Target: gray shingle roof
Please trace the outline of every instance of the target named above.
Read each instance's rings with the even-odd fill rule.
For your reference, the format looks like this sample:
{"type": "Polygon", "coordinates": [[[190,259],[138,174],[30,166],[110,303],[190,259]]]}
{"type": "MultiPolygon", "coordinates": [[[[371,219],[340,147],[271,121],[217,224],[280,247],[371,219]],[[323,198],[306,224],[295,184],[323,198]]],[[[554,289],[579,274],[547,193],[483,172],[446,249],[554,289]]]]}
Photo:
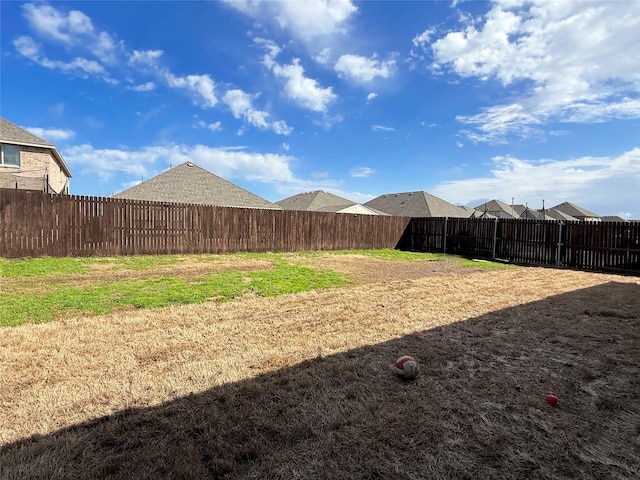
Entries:
{"type": "Polygon", "coordinates": [[[357,203],[324,191],[319,190],[317,191],[301,193],[276,202],[279,206],[286,210],[324,211],[331,211],[335,212],[357,203]]]}
{"type": "Polygon", "coordinates": [[[536,220],[555,220],[555,218],[548,215],[548,210],[542,211],[543,210],[532,209],[526,206],[524,210],[520,216],[521,219],[536,220]]]}
{"type": "Polygon", "coordinates": [[[30,145],[36,145],[48,147],[54,146],[41,138],[0,117],[0,141],[10,143],[30,145]]]}
{"type": "Polygon", "coordinates": [[[460,208],[463,208],[469,214],[469,218],[495,219],[496,217],[495,216],[485,212],[480,211],[472,207],[464,206],[460,206],[460,208]]]}
{"type": "Polygon", "coordinates": [[[36,146],[50,149],[54,157],[64,172],[67,177],[71,178],[72,174],[62,156],[54,145],[18,126],[1,117],[0,118],[0,142],[3,143],[17,145],[36,146]]]}
{"type": "Polygon", "coordinates": [[[547,215],[553,218],[553,219],[565,221],[579,221],[578,219],[561,211],[557,210],[554,208],[550,208],[545,211],[547,215]]]}
{"type": "Polygon", "coordinates": [[[475,208],[480,211],[489,213],[500,218],[519,218],[520,216],[514,208],[502,201],[494,199],[483,204],[476,206],[475,208]]]}
{"type": "Polygon", "coordinates": [[[190,162],[186,162],[137,185],[114,195],[114,198],[208,205],[231,207],[254,208],[281,210],[280,206],[266,200],[208,171],[190,162]]]}
{"type": "Polygon", "coordinates": [[[516,204],[512,206],[512,207],[517,214],[521,216],[525,211],[528,207],[524,205],[520,204],[516,204]]]}
{"type": "Polygon", "coordinates": [[[364,204],[366,206],[396,216],[423,217],[440,217],[467,218],[471,215],[466,210],[428,193],[424,191],[396,193],[382,195],[364,204]]]}
{"type": "Polygon", "coordinates": [[[601,218],[598,214],[592,212],[584,208],[569,202],[564,202],[560,204],[553,207],[552,208],[579,219],[590,218],[601,218]]]}

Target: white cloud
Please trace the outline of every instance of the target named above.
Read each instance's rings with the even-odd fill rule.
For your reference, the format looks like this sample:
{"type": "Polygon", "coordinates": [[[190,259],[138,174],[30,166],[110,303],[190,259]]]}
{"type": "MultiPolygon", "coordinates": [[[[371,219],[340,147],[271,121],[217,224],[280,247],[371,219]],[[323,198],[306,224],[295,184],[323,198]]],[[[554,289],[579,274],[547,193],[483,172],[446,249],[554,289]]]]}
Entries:
{"type": "Polygon", "coordinates": [[[215,84],[209,75],[188,75],[184,77],[180,77],[176,76],[170,72],[165,72],[165,78],[171,88],[185,88],[197,97],[199,101],[196,103],[205,108],[210,108],[215,106],[219,102],[215,94],[215,84]]]}
{"type": "Polygon", "coordinates": [[[388,78],[392,75],[395,64],[395,60],[378,61],[375,57],[369,58],[357,55],[349,54],[345,54],[340,57],[334,66],[335,71],[340,75],[358,82],[366,83],[372,81],[377,77],[388,78]]]}
{"type": "Polygon", "coordinates": [[[22,6],[24,17],[33,29],[42,35],[63,43],[68,46],[75,46],[88,51],[104,63],[113,63],[122,46],[121,42],[116,42],[108,33],[96,31],[90,18],[82,12],[77,10],[71,10],[67,13],[50,5],[27,3],[22,6]]]}
{"type": "Polygon", "coordinates": [[[24,17],[35,32],[43,37],[63,43],[69,49],[74,48],[97,58],[93,60],[80,55],[68,60],[52,60],[46,56],[41,46],[33,38],[26,36],[21,36],[15,39],[13,43],[18,53],[37,64],[46,68],[85,78],[98,77],[111,84],[120,83],[109,75],[103,64],[113,64],[121,50],[122,44],[113,40],[111,36],[105,32],[96,32],[90,18],[80,11],[74,10],[66,13],[50,5],[26,3],[22,6],[24,17]]]}
{"type": "Polygon", "coordinates": [[[259,37],[254,38],[254,42],[260,46],[265,49],[265,53],[263,57],[263,63],[268,69],[272,69],[276,64],[275,59],[282,50],[276,43],[270,40],[259,37]]]}
{"type": "Polygon", "coordinates": [[[69,139],[75,136],[75,132],[71,130],[67,129],[46,128],[34,127],[24,127],[24,129],[35,135],[52,143],[60,141],[64,141],[69,139]]]}
{"type": "MultiPolygon", "coordinates": [[[[76,10],[66,11],[44,4],[28,4],[23,5],[24,16],[34,30],[44,37],[64,43],[69,51],[78,50],[88,51],[95,56],[96,60],[78,56],[70,60],[53,60],[45,56],[41,46],[30,37],[22,36],[14,40],[14,45],[19,53],[34,62],[44,67],[85,78],[98,77],[113,85],[118,83],[106,69],[105,64],[117,68],[121,74],[128,65],[127,78],[131,78],[131,68],[135,68],[134,74],[152,74],[156,80],[164,80],[169,87],[184,89],[192,93],[196,104],[203,108],[213,108],[218,102],[215,92],[215,82],[209,75],[193,74],[179,76],[160,66],[159,61],[164,54],[163,50],[156,49],[127,51],[123,42],[115,40],[110,34],[95,29],[91,19],[84,13],[76,10]]],[[[156,82],[148,80],[138,82],[134,85],[127,85],[126,88],[136,91],[148,91],[157,88],[156,82]]],[[[127,80],[130,84],[136,80],[127,80]]]]}
{"type": "Polygon", "coordinates": [[[269,113],[265,111],[261,111],[253,108],[252,101],[255,97],[239,89],[231,89],[226,92],[222,99],[225,104],[228,105],[234,117],[238,119],[242,118],[248,123],[260,129],[272,129],[275,133],[285,135],[291,134],[292,130],[284,121],[277,121],[272,123],[268,121],[269,113]]]}
{"type": "Polygon", "coordinates": [[[273,41],[261,38],[255,38],[254,42],[263,47],[265,51],[262,62],[264,66],[271,70],[275,76],[285,79],[284,92],[285,96],[294,101],[299,107],[318,112],[327,113],[328,105],[337,98],[331,87],[324,88],[320,86],[316,80],[309,78],[304,75],[304,69],[300,64],[300,59],[294,58],[292,64],[287,65],[278,63],[275,58],[282,51],[273,41]]]}
{"type": "Polygon", "coordinates": [[[289,135],[293,132],[293,128],[287,125],[285,121],[284,120],[280,120],[271,123],[271,127],[276,134],[285,135],[289,135]]]}
{"type": "Polygon", "coordinates": [[[38,60],[41,54],[41,50],[39,45],[30,37],[26,36],[20,36],[13,41],[14,46],[18,52],[25,57],[34,61],[38,60]]]}
{"type": "Polygon", "coordinates": [[[331,87],[324,88],[320,86],[316,80],[304,76],[304,69],[300,64],[299,59],[294,59],[292,64],[286,65],[275,64],[272,69],[273,73],[277,76],[285,79],[284,94],[290,99],[303,108],[317,112],[327,113],[328,105],[335,100],[336,96],[331,87]]]}
{"type": "Polygon", "coordinates": [[[282,144],[282,149],[286,151],[289,151],[290,149],[290,145],[284,142],[282,144]]]}
{"type": "Polygon", "coordinates": [[[66,15],[61,11],[49,5],[43,4],[33,4],[27,3],[22,6],[25,17],[32,27],[41,33],[52,37],[62,42],[69,44],[74,43],[74,35],[91,33],[94,29],[91,20],[83,12],[72,10],[66,15]]]}
{"type": "Polygon", "coordinates": [[[249,152],[244,147],[228,148],[213,148],[201,145],[197,145],[188,150],[187,157],[199,165],[225,178],[242,178],[248,180],[270,183],[281,182],[291,182],[295,180],[294,176],[289,167],[289,163],[293,161],[292,157],[277,154],[249,152]]]}
{"type": "Polygon", "coordinates": [[[129,63],[134,64],[139,64],[152,66],[156,65],[159,58],[164,54],[163,50],[149,50],[143,51],[133,50],[129,57],[129,63]]]}
{"type": "Polygon", "coordinates": [[[307,0],[303,1],[255,0],[226,0],[229,5],[254,19],[264,23],[271,23],[275,21],[281,28],[290,32],[294,37],[306,41],[311,41],[319,37],[345,33],[349,20],[358,10],[351,0],[307,0]]]}
{"type": "Polygon", "coordinates": [[[374,173],[376,171],[368,167],[358,167],[356,168],[351,169],[350,173],[352,177],[367,177],[374,173]]]}
{"type": "Polygon", "coordinates": [[[208,124],[201,120],[199,121],[195,124],[199,127],[208,129],[215,132],[222,130],[222,125],[220,121],[208,124]]]}
{"type": "Polygon", "coordinates": [[[380,125],[373,125],[372,128],[372,130],[376,131],[380,131],[391,132],[395,131],[395,128],[391,127],[384,126],[380,125]]]}
{"type": "Polygon", "coordinates": [[[435,28],[430,28],[415,36],[412,40],[413,45],[417,47],[422,47],[426,44],[430,43],[432,37],[436,32],[435,28]]]}
{"type": "Polygon", "coordinates": [[[217,175],[230,180],[241,179],[272,184],[275,189],[283,198],[300,192],[319,190],[331,191],[337,195],[363,203],[371,199],[371,195],[345,191],[340,188],[341,182],[330,179],[326,174],[308,180],[297,178],[289,167],[296,159],[287,155],[253,152],[242,146],[218,148],[201,145],[174,145],[150,146],[132,150],[122,147],[118,149],[97,149],[88,144],[65,148],[65,159],[74,171],[81,175],[97,176],[105,181],[121,174],[131,177],[121,182],[122,190],[162,172],[169,166],[191,161],[217,175]]]}
{"type": "MultiPolygon", "coordinates": [[[[247,114],[247,112],[252,111],[252,96],[238,89],[228,90],[222,98],[223,102],[228,105],[232,113],[235,118],[241,118],[247,114]]],[[[257,125],[258,126],[264,127],[264,125],[257,125]]]]}
{"type": "Polygon", "coordinates": [[[378,95],[379,94],[371,92],[373,93],[369,93],[366,98],[367,102],[369,102],[378,96],[378,95]]]}
{"type": "Polygon", "coordinates": [[[640,40],[640,18],[636,2],[550,2],[542,0],[525,1],[495,1],[487,15],[479,19],[462,18],[463,28],[431,41],[434,32],[429,30],[415,37],[414,44],[433,55],[432,69],[437,72],[450,71],[462,77],[477,78],[483,81],[493,79],[501,83],[510,97],[517,97],[513,102],[489,106],[482,113],[458,116],[458,120],[477,129],[466,133],[475,141],[500,142],[512,135],[526,137],[539,134],[546,124],[553,122],[595,122],[613,118],[640,118],[640,71],[636,53],[640,40]]]}
{"type": "Polygon", "coordinates": [[[80,57],[77,57],[67,62],[52,60],[43,55],[40,45],[30,37],[26,36],[22,36],[15,39],[13,43],[17,51],[22,55],[37,64],[46,68],[86,78],[93,76],[101,77],[105,81],[112,84],[117,84],[118,82],[110,77],[106,70],[99,62],[80,57]]]}
{"type": "Polygon", "coordinates": [[[131,90],[140,92],[149,91],[156,89],[156,86],[154,82],[149,81],[143,84],[127,87],[131,90]]]}
{"type": "Polygon", "coordinates": [[[95,149],[91,145],[83,144],[64,149],[65,160],[73,168],[78,168],[83,174],[96,175],[103,180],[108,180],[116,173],[123,173],[137,177],[149,177],[149,172],[153,171],[154,164],[169,154],[161,148],[153,147],[146,147],[136,151],[130,151],[122,149],[95,149]]]}
{"type": "Polygon", "coordinates": [[[442,183],[433,189],[432,193],[454,203],[475,205],[487,200],[496,198],[507,201],[514,197],[521,203],[526,203],[535,208],[540,208],[544,199],[547,208],[566,201],[577,204],[602,215],[618,214],[616,212],[627,212],[632,218],[640,218],[640,198],[637,193],[640,183],[640,148],[635,148],[616,157],[583,157],[567,160],[546,159],[535,161],[502,156],[493,158],[494,167],[490,176],[442,183]]]}
{"type": "Polygon", "coordinates": [[[313,57],[316,62],[322,65],[326,65],[329,64],[331,56],[331,47],[327,47],[322,50],[315,56],[313,57]]]}
{"type": "Polygon", "coordinates": [[[224,178],[238,178],[269,183],[298,183],[289,167],[289,163],[293,161],[292,157],[277,154],[249,152],[245,147],[214,148],[203,145],[169,145],[144,147],[136,150],[121,149],[96,149],[86,144],[72,147],[65,150],[65,159],[72,168],[78,168],[83,174],[96,175],[107,180],[117,173],[122,173],[139,178],[143,177],[147,179],[169,165],[175,165],[191,161],[224,178]]]}

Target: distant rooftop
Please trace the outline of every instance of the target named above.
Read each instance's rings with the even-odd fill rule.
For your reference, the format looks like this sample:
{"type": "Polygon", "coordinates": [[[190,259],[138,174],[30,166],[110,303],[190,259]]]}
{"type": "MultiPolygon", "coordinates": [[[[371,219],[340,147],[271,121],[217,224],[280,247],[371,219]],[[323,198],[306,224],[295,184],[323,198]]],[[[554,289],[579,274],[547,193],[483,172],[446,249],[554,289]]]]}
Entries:
{"type": "Polygon", "coordinates": [[[157,201],[230,207],[257,208],[281,210],[280,206],[266,200],[202,168],[191,162],[186,162],[135,186],[116,194],[113,198],[123,198],[136,200],[157,201]]]}

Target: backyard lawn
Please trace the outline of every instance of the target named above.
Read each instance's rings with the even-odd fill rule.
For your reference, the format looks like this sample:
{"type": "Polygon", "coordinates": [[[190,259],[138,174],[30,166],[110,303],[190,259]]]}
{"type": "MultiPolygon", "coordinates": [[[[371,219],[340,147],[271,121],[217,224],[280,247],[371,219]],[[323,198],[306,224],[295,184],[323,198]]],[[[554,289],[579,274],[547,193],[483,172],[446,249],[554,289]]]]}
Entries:
{"type": "Polygon", "coordinates": [[[389,251],[289,254],[146,257],[111,259],[0,260],[2,295],[0,302],[0,411],[0,479],[247,478],[453,479],[468,478],[640,478],[640,278],[541,268],[518,268],[451,257],[389,251]],[[402,354],[414,355],[422,367],[415,381],[403,381],[392,373],[389,365],[402,354]],[[549,392],[559,397],[555,408],[544,401],[549,392]]]}

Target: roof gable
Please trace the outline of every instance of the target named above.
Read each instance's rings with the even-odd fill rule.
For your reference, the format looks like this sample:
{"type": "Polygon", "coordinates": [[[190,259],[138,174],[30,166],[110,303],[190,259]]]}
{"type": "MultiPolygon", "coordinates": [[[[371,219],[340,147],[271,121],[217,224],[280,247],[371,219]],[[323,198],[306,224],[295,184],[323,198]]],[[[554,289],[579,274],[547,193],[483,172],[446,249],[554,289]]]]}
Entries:
{"type": "Polygon", "coordinates": [[[337,211],[356,204],[357,203],[322,190],[317,191],[301,193],[276,202],[276,204],[286,210],[324,211],[337,211]]]}
{"type": "Polygon", "coordinates": [[[571,221],[579,221],[578,219],[561,211],[554,208],[550,208],[545,211],[547,215],[554,219],[558,220],[571,221]]]}
{"type": "Polygon", "coordinates": [[[67,177],[71,179],[72,175],[62,156],[54,145],[18,126],[1,117],[0,118],[0,143],[28,146],[35,146],[50,149],[56,161],[67,177]]]}
{"type": "Polygon", "coordinates": [[[555,218],[549,215],[547,210],[542,210],[532,209],[526,206],[520,217],[521,219],[536,220],[555,220],[555,218]]]}
{"type": "Polygon", "coordinates": [[[472,207],[466,206],[461,206],[459,207],[463,209],[469,214],[469,218],[495,219],[496,217],[493,215],[489,213],[480,211],[472,207]]]}
{"type": "Polygon", "coordinates": [[[552,208],[572,216],[579,219],[582,218],[601,218],[598,214],[592,212],[584,208],[569,202],[564,202],[560,204],[553,207],[552,208]]]}
{"type": "Polygon", "coordinates": [[[364,204],[364,206],[397,216],[422,217],[443,217],[468,218],[470,213],[459,207],[424,191],[396,193],[382,195],[364,204]]]}
{"type": "Polygon", "coordinates": [[[210,205],[230,207],[274,209],[281,210],[279,206],[264,199],[190,162],[186,162],[135,186],[116,194],[113,198],[180,203],[210,205]]]}
{"type": "Polygon", "coordinates": [[[503,218],[519,218],[521,214],[518,214],[516,210],[506,203],[496,199],[494,199],[489,201],[475,207],[478,210],[482,212],[487,212],[496,216],[503,218]]]}

